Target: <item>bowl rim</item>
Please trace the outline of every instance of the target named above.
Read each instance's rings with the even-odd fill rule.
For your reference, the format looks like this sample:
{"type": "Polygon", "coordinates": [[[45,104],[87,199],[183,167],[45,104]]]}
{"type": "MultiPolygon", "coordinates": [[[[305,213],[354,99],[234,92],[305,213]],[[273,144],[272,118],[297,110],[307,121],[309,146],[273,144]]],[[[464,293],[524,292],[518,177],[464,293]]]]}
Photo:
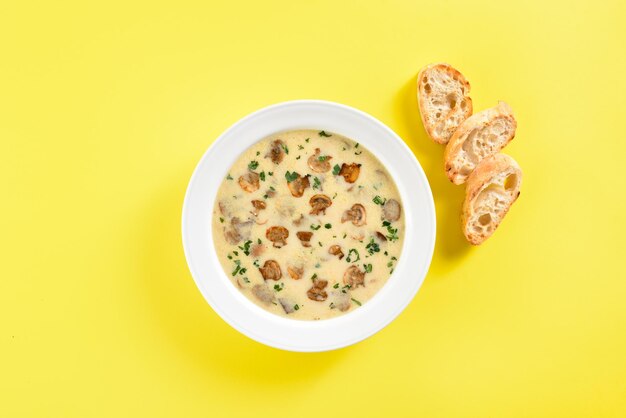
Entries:
{"type": "MultiPolygon", "coordinates": [[[[343,104],[321,100],[291,100],[264,107],[243,117],[229,127],[208,147],[197,164],[189,181],[183,202],[181,226],[183,248],[189,270],[198,288],[206,301],[224,321],[241,333],[254,340],[269,346],[289,351],[316,352],[331,350],[348,346],[368,338],[384,328],[404,311],[421,287],[430,266],[434,250],[436,234],[436,214],[431,188],[423,169],[406,143],[389,127],[374,117],[362,111],[343,104]],[[286,127],[287,123],[271,122],[272,117],[280,119],[282,113],[301,118],[314,117],[315,110],[330,118],[335,114],[363,122],[357,129],[373,129],[366,134],[373,137],[375,128],[392,141],[384,146],[363,140],[364,134],[357,139],[383,163],[390,172],[402,169],[416,178],[411,182],[405,178],[392,175],[402,198],[405,220],[405,240],[401,255],[393,273],[384,286],[362,307],[339,317],[326,320],[306,321],[284,318],[266,311],[252,302],[235,287],[227,276],[213,251],[200,258],[195,253],[194,246],[200,246],[199,240],[208,240],[208,248],[213,248],[211,222],[213,206],[219,185],[224,177],[220,176],[217,186],[202,198],[197,197],[198,182],[207,178],[208,169],[217,149],[225,149],[225,142],[257,121],[269,118],[272,130],[253,139],[249,136],[240,147],[230,147],[230,158],[220,158],[219,163],[226,166],[226,172],[236,159],[253,144],[274,133],[306,128],[286,127]],[[408,255],[414,255],[411,246],[415,242],[408,232],[414,222],[426,227],[420,243],[419,264],[415,280],[401,275],[408,272],[408,255]],[[413,198],[414,187],[425,200],[418,205],[413,198]],[[209,210],[203,215],[198,213],[198,206],[210,205],[209,210]],[[413,212],[418,210],[426,219],[412,219],[413,212]],[[404,292],[397,283],[401,279],[410,288],[404,292]],[[398,158],[381,158],[381,154],[392,155],[398,158]],[[208,218],[208,231],[201,217],[208,218]],[[208,272],[218,276],[218,281],[208,276],[208,272]],[[205,227],[193,228],[193,221],[205,227]],[[393,296],[398,300],[396,305],[391,304],[393,296]],[[370,144],[382,148],[376,152],[370,144]],[[320,338],[325,341],[313,340],[308,336],[320,338]],[[203,237],[197,229],[209,234],[203,237]],[[390,291],[390,283],[394,283],[394,290],[390,291]],[[402,277],[393,282],[394,277],[402,277]],[[199,266],[199,262],[208,264],[199,266]]],[[[333,123],[320,123],[310,129],[324,129],[353,138],[340,130],[324,127],[333,123]]]]}

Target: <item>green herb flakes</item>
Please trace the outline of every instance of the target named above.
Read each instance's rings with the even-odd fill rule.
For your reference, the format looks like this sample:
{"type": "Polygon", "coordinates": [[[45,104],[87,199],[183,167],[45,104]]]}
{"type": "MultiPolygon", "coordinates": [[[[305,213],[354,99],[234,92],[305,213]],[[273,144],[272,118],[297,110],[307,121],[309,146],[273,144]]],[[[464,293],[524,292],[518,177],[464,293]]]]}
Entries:
{"type": "Polygon", "coordinates": [[[386,200],[386,198],[384,199],[377,195],[373,198],[373,201],[375,204],[383,206],[385,204],[386,200]]]}
{"type": "Polygon", "coordinates": [[[346,258],[347,263],[356,262],[360,260],[360,255],[357,249],[352,248],[354,249],[350,249],[348,254],[346,258]]]}
{"type": "Polygon", "coordinates": [[[295,172],[292,173],[288,171],[285,173],[285,177],[288,183],[290,183],[294,181],[298,178],[298,174],[295,172]]]}

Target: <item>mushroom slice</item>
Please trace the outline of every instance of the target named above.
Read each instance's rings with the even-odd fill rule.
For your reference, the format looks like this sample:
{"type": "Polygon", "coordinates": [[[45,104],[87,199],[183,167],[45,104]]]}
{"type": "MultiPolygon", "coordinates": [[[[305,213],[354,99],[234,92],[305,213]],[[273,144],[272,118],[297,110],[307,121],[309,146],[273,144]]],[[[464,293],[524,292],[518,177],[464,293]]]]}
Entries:
{"type": "Polygon", "coordinates": [[[246,192],[251,193],[259,189],[259,175],[254,172],[249,172],[241,176],[240,176],[238,181],[241,188],[246,192]]]}
{"type": "Polygon", "coordinates": [[[375,231],[375,235],[379,240],[383,242],[387,241],[387,239],[385,235],[378,231],[375,231]]]}
{"type": "Polygon", "coordinates": [[[383,207],[383,219],[390,221],[396,221],[400,218],[401,212],[401,205],[397,200],[393,199],[388,199],[385,203],[383,207]]]}
{"type": "Polygon", "coordinates": [[[295,180],[286,182],[291,193],[295,197],[301,197],[304,193],[305,189],[307,189],[310,185],[309,179],[309,175],[305,175],[304,177],[300,176],[301,175],[295,172],[293,173],[297,176],[295,180]]]}
{"type": "Polygon", "coordinates": [[[276,281],[280,280],[282,276],[282,272],[278,263],[276,260],[266,260],[263,266],[258,268],[264,280],[272,280],[276,281]]]}
{"type": "Polygon", "coordinates": [[[346,210],[342,216],[341,221],[343,223],[347,221],[351,221],[355,226],[361,226],[366,224],[366,211],[363,205],[359,204],[355,204],[348,210],[346,210]]]}
{"type": "Polygon", "coordinates": [[[338,309],[343,312],[349,310],[351,306],[351,297],[349,292],[338,291],[334,291],[330,294],[332,302],[331,309],[338,309]]]}
{"type": "Polygon", "coordinates": [[[291,301],[287,299],[282,298],[278,298],[278,301],[282,307],[286,314],[290,314],[294,312],[295,312],[294,303],[291,301]]]}
{"type": "Polygon", "coordinates": [[[289,231],[285,227],[279,226],[272,226],[266,230],[266,238],[272,242],[274,247],[279,248],[287,244],[286,241],[289,235],[289,231]]]}
{"type": "Polygon", "coordinates": [[[332,157],[327,155],[320,155],[320,149],[316,148],[314,154],[309,157],[307,161],[310,168],[315,172],[321,173],[328,172],[331,168],[330,159],[331,161],[332,157]]]}
{"type": "Polygon", "coordinates": [[[229,204],[223,201],[219,201],[218,205],[221,214],[226,217],[230,217],[231,213],[231,208],[229,204]]]}
{"type": "Polygon", "coordinates": [[[350,285],[352,289],[360,285],[364,287],[364,282],[365,272],[361,271],[356,265],[351,265],[345,272],[343,277],[343,281],[345,285],[350,285]]]}
{"type": "Polygon", "coordinates": [[[309,299],[320,302],[326,300],[328,296],[327,292],[323,290],[327,285],[329,281],[323,280],[316,280],[311,288],[307,291],[307,295],[309,299]]]}
{"type": "Polygon", "coordinates": [[[266,209],[267,205],[266,202],[265,202],[261,200],[252,200],[251,202],[254,208],[258,211],[266,209]]]}
{"type": "Polygon", "coordinates": [[[323,194],[316,194],[310,198],[309,203],[312,208],[309,214],[315,215],[319,215],[320,213],[325,214],[325,210],[332,205],[332,200],[327,196],[323,194]]]}
{"type": "Polygon", "coordinates": [[[293,266],[289,266],[288,265],[287,270],[289,274],[292,279],[297,280],[301,279],[302,276],[304,271],[303,267],[299,266],[300,267],[293,266]]]}
{"type": "Polygon", "coordinates": [[[359,231],[358,234],[350,234],[350,237],[354,240],[359,241],[363,241],[363,240],[365,237],[364,233],[361,231],[359,231]]]}
{"type": "Polygon", "coordinates": [[[310,241],[312,237],[313,233],[308,231],[299,231],[295,234],[301,242],[304,248],[305,247],[310,247],[310,241]]]}
{"type": "Polygon", "coordinates": [[[293,225],[298,226],[300,226],[302,223],[304,219],[304,215],[302,214],[300,214],[297,218],[292,220],[293,225]]]}
{"type": "Polygon", "coordinates": [[[273,198],[276,194],[275,190],[269,189],[265,192],[265,196],[267,196],[267,198],[273,198]]]}
{"type": "Polygon", "coordinates": [[[349,164],[343,163],[340,170],[339,175],[343,176],[345,181],[348,183],[353,183],[359,178],[361,164],[353,163],[349,164]]]}
{"type": "Polygon", "coordinates": [[[241,222],[238,217],[233,217],[230,222],[230,226],[224,228],[224,235],[226,240],[229,244],[234,245],[240,242],[240,241],[249,237],[251,231],[252,221],[241,222]]]}
{"type": "Polygon", "coordinates": [[[274,299],[274,294],[271,289],[264,284],[255,284],[252,289],[252,293],[261,301],[266,304],[270,304],[274,299]]]}
{"type": "Polygon", "coordinates": [[[339,260],[343,259],[344,255],[339,245],[333,245],[329,248],[328,253],[332,255],[336,255],[339,259],[339,260]]]}
{"type": "Polygon", "coordinates": [[[279,139],[273,141],[268,152],[267,151],[266,157],[268,157],[276,164],[280,164],[282,161],[285,155],[284,149],[285,145],[283,141],[279,139]]]}
{"type": "Polygon", "coordinates": [[[265,245],[256,243],[258,244],[254,244],[251,249],[250,252],[253,257],[257,257],[261,256],[264,252],[266,248],[265,245]]]}

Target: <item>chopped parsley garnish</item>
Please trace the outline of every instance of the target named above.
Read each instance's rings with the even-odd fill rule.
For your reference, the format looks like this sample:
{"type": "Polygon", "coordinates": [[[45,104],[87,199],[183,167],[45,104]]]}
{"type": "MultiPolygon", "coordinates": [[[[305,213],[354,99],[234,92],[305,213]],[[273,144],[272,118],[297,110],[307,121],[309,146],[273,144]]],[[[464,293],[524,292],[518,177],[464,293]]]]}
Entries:
{"type": "Polygon", "coordinates": [[[321,225],[315,225],[311,224],[310,227],[312,230],[316,230],[315,231],[320,229],[321,227],[321,225]]]}
{"type": "Polygon", "coordinates": [[[256,151],[256,156],[259,156],[260,155],[260,151],[256,151]]]}
{"type": "Polygon", "coordinates": [[[274,285],[274,289],[276,292],[280,292],[284,287],[284,283],[279,283],[281,284],[276,284],[274,285]]]}
{"type": "Polygon", "coordinates": [[[399,238],[397,234],[398,229],[397,228],[393,228],[390,222],[388,221],[383,221],[382,226],[387,228],[388,234],[386,238],[391,241],[395,241],[399,238]]]}
{"type": "Polygon", "coordinates": [[[296,158],[296,160],[299,160],[301,157],[299,154],[296,158]]]}
{"type": "Polygon", "coordinates": [[[229,260],[232,260],[233,256],[232,258],[232,255],[228,254],[227,257],[229,260]]]}
{"type": "Polygon", "coordinates": [[[286,144],[282,143],[284,144],[281,144],[282,149],[283,149],[286,154],[289,154],[289,150],[286,144]]]}
{"type": "Polygon", "coordinates": [[[269,177],[270,176],[273,176],[273,172],[269,171],[271,172],[268,172],[269,177]]]}
{"type": "Polygon", "coordinates": [[[262,243],[261,239],[259,238],[258,237],[257,242],[260,246],[262,243]]]}
{"type": "Polygon", "coordinates": [[[306,138],[305,141],[307,143],[309,143],[310,138],[306,138]]]}
{"type": "Polygon", "coordinates": [[[384,253],[385,256],[388,256],[388,252],[386,250],[384,253]]]}
{"type": "Polygon", "coordinates": [[[233,253],[236,257],[237,256],[240,254],[236,251],[233,251],[233,253]]]}
{"type": "Polygon", "coordinates": [[[329,157],[330,156],[322,155],[318,157],[318,161],[321,162],[322,162],[326,161],[329,157]]]}
{"type": "Polygon", "coordinates": [[[339,283],[335,283],[337,284],[333,285],[333,288],[337,289],[338,287],[339,289],[339,283]]]}
{"type": "Polygon", "coordinates": [[[236,265],[236,266],[233,272],[232,271],[232,276],[236,276],[241,270],[241,264],[240,260],[236,260],[234,261],[236,265]]]}
{"type": "Polygon", "coordinates": [[[351,287],[351,285],[346,285],[342,287],[341,292],[345,294],[346,292],[347,294],[347,289],[348,291],[351,287]]]}
{"type": "Polygon", "coordinates": [[[391,261],[390,260],[387,264],[387,267],[392,267],[393,266],[393,262],[391,261]]]}
{"type": "Polygon", "coordinates": [[[335,307],[334,303],[332,301],[329,305],[329,306],[330,309],[334,309],[335,307]]]}
{"type": "Polygon", "coordinates": [[[288,183],[290,183],[294,181],[298,178],[298,174],[295,172],[292,173],[288,171],[285,173],[285,177],[288,183]]]}
{"type": "Polygon", "coordinates": [[[272,191],[275,191],[275,188],[272,186],[271,186],[268,188],[272,191]]]}
{"type": "Polygon", "coordinates": [[[222,217],[219,218],[221,224],[222,223],[224,222],[224,218],[222,217]]]}
{"type": "Polygon", "coordinates": [[[259,175],[261,181],[265,181],[266,179],[266,175],[264,171],[262,171],[259,175]]]}
{"type": "Polygon", "coordinates": [[[339,174],[341,169],[341,168],[337,163],[333,168],[333,175],[335,175],[335,176],[339,174]]]}
{"type": "Polygon", "coordinates": [[[248,169],[252,171],[256,169],[257,168],[259,164],[258,161],[254,160],[252,160],[248,165],[248,169]]]}
{"type": "Polygon", "coordinates": [[[324,245],[322,243],[318,241],[319,246],[321,247],[324,245]]]}
{"type": "Polygon", "coordinates": [[[229,173],[226,178],[228,180],[233,180],[233,178],[229,173]]]}
{"type": "Polygon", "coordinates": [[[381,198],[380,196],[376,195],[373,199],[373,201],[375,204],[383,206],[385,204],[386,200],[386,198],[381,198]]]}
{"type": "Polygon", "coordinates": [[[362,154],[362,151],[357,151],[359,152],[355,152],[354,155],[358,155],[357,156],[362,154]]]}
{"type": "Polygon", "coordinates": [[[345,234],[344,232],[343,239],[345,239],[347,235],[346,232],[345,234]]]}
{"type": "Polygon", "coordinates": [[[299,150],[303,150],[304,148],[305,147],[299,144],[298,147],[299,150]]]}
{"type": "Polygon", "coordinates": [[[355,149],[359,147],[360,144],[358,143],[359,142],[355,143],[354,147],[355,149]]]}
{"type": "Polygon", "coordinates": [[[335,192],[332,198],[334,200],[336,198],[337,194],[337,192],[335,192]]]}
{"type": "Polygon", "coordinates": [[[255,260],[253,263],[254,266],[258,268],[260,267],[260,265],[259,260],[255,260]]]}
{"type": "Polygon", "coordinates": [[[293,310],[297,310],[296,311],[300,309],[300,306],[297,304],[295,304],[293,308],[295,309],[293,310]]]}
{"type": "Polygon", "coordinates": [[[244,282],[246,283],[250,283],[250,279],[249,281],[248,277],[243,277],[244,282]]]}
{"type": "Polygon", "coordinates": [[[317,275],[315,272],[311,277],[311,281],[315,281],[316,277],[317,279],[317,275]]]}
{"type": "Polygon", "coordinates": [[[321,264],[320,263],[316,263],[314,267],[316,268],[320,268],[321,266],[321,264]]]}
{"type": "Polygon", "coordinates": [[[372,264],[364,264],[364,268],[366,273],[371,273],[372,271],[372,264]]]}
{"type": "Polygon", "coordinates": [[[362,303],[359,301],[353,298],[351,298],[352,301],[359,306],[362,306],[362,303]]]}
{"type": "Polygon", "coordinates": [[[245,255],[249,255],[250,253],[250,244],[252,244],[252,241],[250,240],[246,240],[243,246],[238,246],[238,248],[242,250],[245,255]]]}
{"type": "Polygon", "coordinates": [[[373,238],[371,238],[369,243],[366,246],[366,248],[369,254],[372,255],[375,253],[380,251],[380,249],[379,244],[375,242],[373,238]]]}
{"type": "Polygon", "coordinates": [[[321,183],[318,177],[313,177],[313,184],[312,188],[315,189],[321,188],[321,183]]]}
{"type": "Polygon", "coordinates": [[[333,135],[329,134],[322,130],[323,131],[318,132],[319,136],[324,137],[329,137],[333,135]]]}
{"type": "Polygon", "coordinates": [[[352,262],[356,262],[360,260],[360,255],[357,249],[352,248],[354,249],[350,249],[348,254],[346,258],[346,260],[348,263],[352,262]],[[352,255],[353,253],[354,255],[354,256],[352,255]]]}
{"type": "Polygon", "coordinates": [[[327,229],[331,229],[332,228],[332,224],[328,223],[327,223],[323,226],[327,229]]]}

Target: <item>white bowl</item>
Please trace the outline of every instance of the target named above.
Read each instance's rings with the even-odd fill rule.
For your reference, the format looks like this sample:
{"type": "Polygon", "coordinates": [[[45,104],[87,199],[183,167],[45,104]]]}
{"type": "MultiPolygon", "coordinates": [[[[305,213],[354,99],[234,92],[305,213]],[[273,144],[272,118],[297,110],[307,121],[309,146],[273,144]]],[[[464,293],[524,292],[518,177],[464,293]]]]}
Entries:
{"type": "Polygon", "coordinates": [[[422,284],[430,264],[435,242],[436,224],[434,204],[428,181],[420,165],[406,144],[386,125],[366,113],[341,104],[314,100],[302,100],[281,103],[264,108],[245,117],[226,130],[212,145],[203,156],[191,177],[183,206],[182,231],[184,250],[191,273],[203,296],[215,311],[231,326],[245,335],[261,343],[284,350],[314,352],[336,349],[356,343],[378,332],[399,315],[412,299],[422,284]],[[314,129],[335,132],[357,141],[379,158],[395,180],[402,198],[406,229],[404,246],[393,274],[379,292],[361,307],[342,316],[327,320],[311,321],[294,320],[278,316],[264,310],[249,300],[234,286],[221,267],[214,248],[211,218],[217,191],[231,166],[242,152],[258,141],[274,133],[297,129],[314,129]]]}

